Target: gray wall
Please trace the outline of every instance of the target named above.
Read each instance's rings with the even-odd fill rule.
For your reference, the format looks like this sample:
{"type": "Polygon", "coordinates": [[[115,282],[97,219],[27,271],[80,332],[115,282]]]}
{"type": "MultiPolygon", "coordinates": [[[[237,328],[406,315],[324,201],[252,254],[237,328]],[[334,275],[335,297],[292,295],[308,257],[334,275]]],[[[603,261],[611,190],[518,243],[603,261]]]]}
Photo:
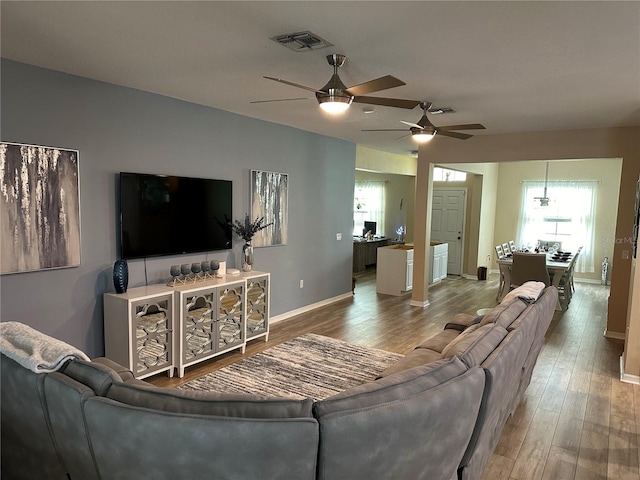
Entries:
{"type": "MultiPolygon", "coordinates": [[[[272,272],[271,315],[278,315],[349,292],[351,288],[352,247],[351,242],[353,189],[355,172],[355,144],[157,95],[64,74],[3,59],[1,67],[1,141],[72,148],[79,151],[81,210],[82,266],[75,268],[6,275],[0,278],[0,313],[2,321],[20,321],[83,349],[92,357],[104,353],[103,332],[102,293],[113,290],[111,268],[119,253],[117,243],[116,186],[117,172],[124,171],[171,174],[233,180],[233,218],[243,218],[249,207],[249,171],[257,169],[289,174],[289,243],[285,246],[256,248],[254,269],[272,272]],[[343,241],[336,241],[337,232],[343,232],[343,241]],[[299,279],[304,279],[304,289],[299,288],[299,279]]],[[[130,287],[167,281],[169,265],[215,258],[227,261],[229,266],[238,266],[241,240],[234,236],[234,248],[230,251],[129,261],[130,287]]]]}

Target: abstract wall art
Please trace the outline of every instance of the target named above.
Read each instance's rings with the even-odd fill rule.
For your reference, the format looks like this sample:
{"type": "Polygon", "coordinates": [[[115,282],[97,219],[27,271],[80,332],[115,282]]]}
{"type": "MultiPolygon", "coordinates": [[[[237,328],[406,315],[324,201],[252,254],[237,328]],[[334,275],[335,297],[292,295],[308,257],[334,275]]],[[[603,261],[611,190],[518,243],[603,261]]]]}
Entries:
{"type": "Polygon", "coordinates": [[[58,148],[12,143],[0,143],[0,241],[1,247],[0,273],[4,274],[80,266],[80,220],[78,158],[78,151],[58,148]]]}
{"type": "Polygon", "coordinates": [[[266,224],[272,224],[257,233],[252,240],[253,246],[264,246],[285,245],[287,241],[288,219],[288,174],[251,170],[251,215],[252,221],[263,216],[266,224]]]}

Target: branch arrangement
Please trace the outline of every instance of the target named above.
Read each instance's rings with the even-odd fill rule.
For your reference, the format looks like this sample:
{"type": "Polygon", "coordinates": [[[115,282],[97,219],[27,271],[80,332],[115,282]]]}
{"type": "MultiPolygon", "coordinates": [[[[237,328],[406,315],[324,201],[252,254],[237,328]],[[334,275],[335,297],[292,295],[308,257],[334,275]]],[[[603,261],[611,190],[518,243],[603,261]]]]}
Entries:
{"type": "Polygon", "coordinates": [[[265,223],[265,218],[263,217],[256,218],[254,221],[250,221],[249,215],[246,213],[243,223],[237,220],[229,224],[233,231],[246,242],[249,243],[255,234],[273,224],[273,222],[265,223]]]}

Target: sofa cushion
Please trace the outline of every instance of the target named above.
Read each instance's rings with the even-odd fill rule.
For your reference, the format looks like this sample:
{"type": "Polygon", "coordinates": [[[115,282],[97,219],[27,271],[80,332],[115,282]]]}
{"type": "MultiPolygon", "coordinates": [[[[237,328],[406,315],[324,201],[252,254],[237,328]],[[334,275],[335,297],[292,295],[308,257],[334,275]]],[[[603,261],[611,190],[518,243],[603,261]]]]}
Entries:
{"type": "Polygon", "coordinates": [[[528,281],[511,291],[503,298],[502,302],[511,302],[514,298],[518,298],[528,303],[532,303],[536,301],[542,293],[545,287],[544,282],[534,281],[528,281]]]}
{"type": "Polygon", "coordinates": [[[246,479],[280,479],[315,480],[319,437],[318,422],[312,418],[237,418],[212,415],[190,415],[130,406],[103,397],[92,397],[85,402],[84,410],[88,436],[101,479],[246,479]]]}
{"type": "Polygon", "coordinates": [[[0,358],[1,382],[0,395],[0,435],[1,449],[0,476],[4,479],[42,479],[63,480],[67,479],[67,469],[61,461],[55,440],[51,433],[44,392],[44,380],[48,374],[37,374],[1,353],[0,358]]]}
{"type": "Polygon", "coordinates": [[[73,360],[67,364],[63,371],[64,374],[92,389],[97,395],[104,396],[114,382],[119,382],[123,380],[118,373],[110,367],[100,363],[81,360],[73,360]]]}
{"type": "Polygon", "coordinates": [[[401,359],[388,367],[382,372],[378,378],[386,377],[395,373],[439,360],[442,358],[440,353],[426,348],[417,348],[410,352],[401,359]]]}
{"type": "Polygon", "coordinates": [[[356,408],[364,408],[378,404],[401,399],[440,384],[463,373],[468,368],[456,358],[449,358],[416,367],[387,376],[375,381],[353,387],[321,401],[317,401],[314,405],[313,410],[316,417],[329,414],[333,412],[356,408]]]}
{"type": "Polygon", "coordinates": [[[440,353],[446,346],[460,334],[460,330],[451,329],[447,329],[427,339],[416,347],[416,349],[429,349],[440,353]]]}
{"type": "Polygon", "coordinates": [[[312,399],[303,400],[235,394],[170,389],[155,387],[149,384],[143,386],[137,383],[114,383],[106,397],[128,405],[175,413],[250,418],[299,418],[312,416],[312,399]]]}
{"type": "Polygon", "coordinates": [[[481,364],[493,351],[507,335],[508,331],[499,325],[491,324],[481,326],[471,327],[463,332],[442,351],[441,358],[446,358],[456,356],[466,365],[470,367],[481,364]]]}
{"type": "Polygon", "coordinates": [[[459,463],[471,437],[484,388],[484,372],[478,367],[468,370],[456,357],[405,370],[368,384],[355,387],[314,405],[314,412],[320,424],[320,447],[318,457],[318,480],[351,479],[454,479],[459,463]]]}
{"type": "Polygon", "coordinates": [[[509,302],[503,302],[494,308],[484,316],[479,325],[482,326],[492,323],[498,324],[504,328],[508,328],[528,306],[528,304],[517,298],[515,298],[509,302]]]}
{"type": "MultiPolygon", "coordinates": [[[[467,328],[457,336],[442,349],[441,354],[441,358],[448,358],[454,355],[454,354],[448,352],[457,351],[464,351],[477,337],[479,335],[474,333],[481,327],[477,324],[475,324],[467,328]]],[[[487,328],[485,327],[487,326],[483,327],[483,331],[487,328]]]]}

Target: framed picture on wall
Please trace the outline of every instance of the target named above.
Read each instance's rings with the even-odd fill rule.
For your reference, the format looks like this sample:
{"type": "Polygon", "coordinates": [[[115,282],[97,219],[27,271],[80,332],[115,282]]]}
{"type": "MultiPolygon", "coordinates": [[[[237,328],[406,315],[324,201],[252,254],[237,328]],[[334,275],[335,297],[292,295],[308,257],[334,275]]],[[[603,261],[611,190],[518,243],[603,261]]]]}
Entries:
{"type": "Polygon", "coordinates": [[[0,268],[0,273],[5,274],[60,268],[80,266],[80,208],[78,162],[78,150],[13,143],[0,143],[0,242],[2,246],[0,268]]]}
{"type": "Polygon", "coordinates": [[[252,221],[263,216],[266,224],[272,224],[257,233],[252,240],[253,246],[266,246],[285,245],[287,241],[288,221],[288,174],[251,170],[251,215],[252,221]]]}

